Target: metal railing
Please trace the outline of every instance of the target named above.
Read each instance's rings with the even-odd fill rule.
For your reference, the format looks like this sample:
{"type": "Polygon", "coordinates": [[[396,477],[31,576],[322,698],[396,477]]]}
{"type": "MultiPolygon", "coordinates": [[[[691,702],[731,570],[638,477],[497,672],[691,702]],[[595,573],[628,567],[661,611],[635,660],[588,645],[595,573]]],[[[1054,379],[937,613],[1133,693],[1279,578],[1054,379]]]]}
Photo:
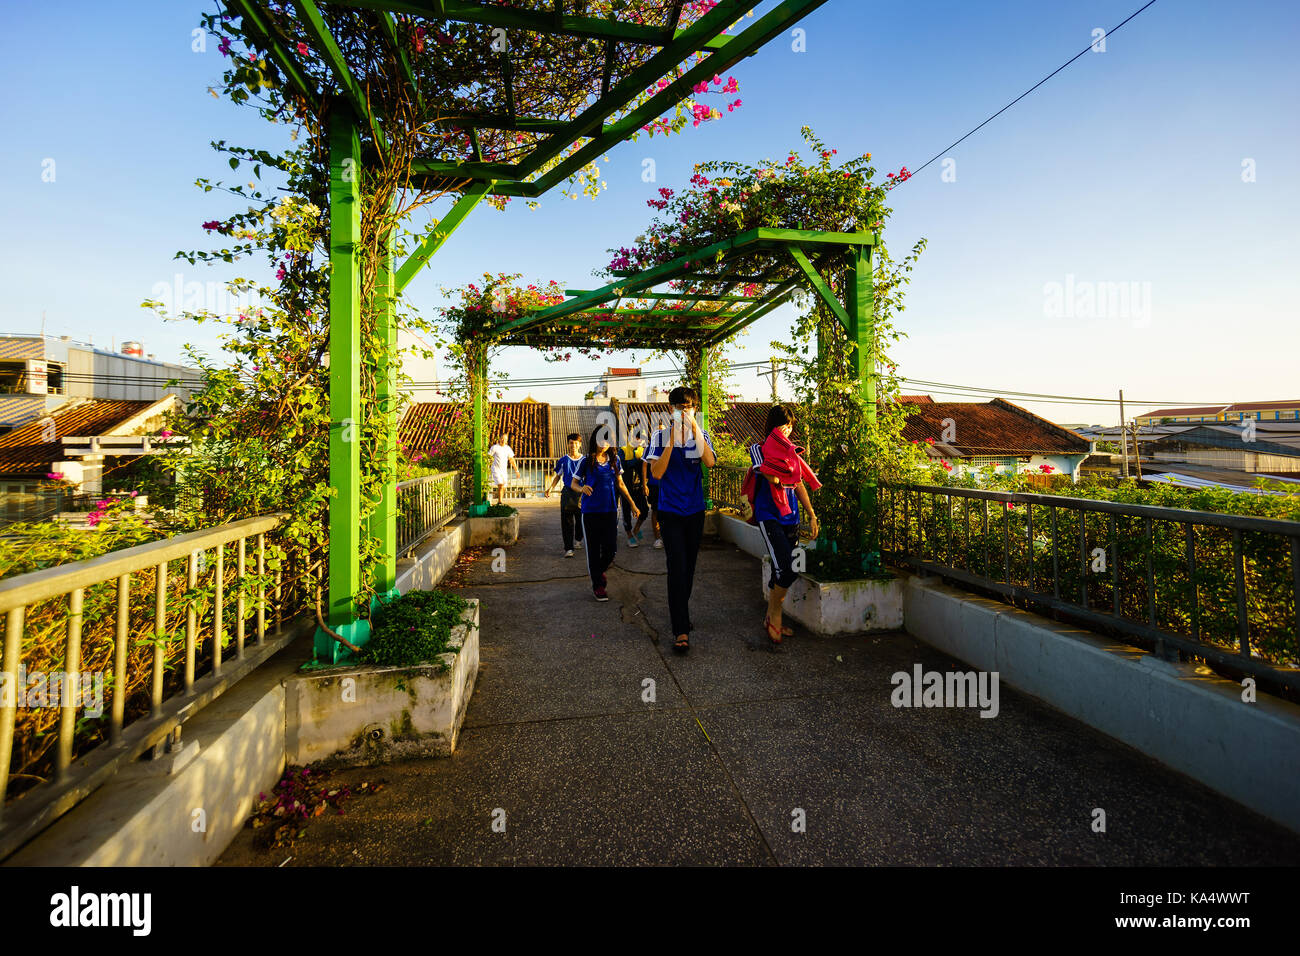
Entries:
{"type": "Polygon", "coordinates": [[[400,482],[397,486],[398,513],[397,528],[397,554],[400,559],[452,519],[463,505],[461,498],[461,476],[456,472],[445,472],[400,482]]]}
{"type": "Polygon", "coordinates": [[[733,510],[742,516],[749,511],[748,501],[741,491],[744,477],[748,469],[718,465],[708,469],[708,495],[715,508],[723,508],[733,510]]]}
{"type": "Polygon", "coordinates": [[[178,742],[180,725],[287,644],[310,621],[299,613],[313,607],[320,563],[278,545],[274,536],[282,518],[274,515],[243,520],[109,553],[100,557],[19,575],[0,582],[0,617],[5,621],[0,671],[0,860],[106,782],[119,768],[149,750],[178,742]]]}
{"type": "Polygon", "coordinates": [[[1296,693],[1300,688],[1300,522],[1040,494],[910,485],[880,488],[878,517],[881,548],[888,560],[1014,600],[1056,611],[1095,629],[1123,635],[1163,656],[1178,652],[1199,658],[1234,676],[1244,674],[1296,693]]]}

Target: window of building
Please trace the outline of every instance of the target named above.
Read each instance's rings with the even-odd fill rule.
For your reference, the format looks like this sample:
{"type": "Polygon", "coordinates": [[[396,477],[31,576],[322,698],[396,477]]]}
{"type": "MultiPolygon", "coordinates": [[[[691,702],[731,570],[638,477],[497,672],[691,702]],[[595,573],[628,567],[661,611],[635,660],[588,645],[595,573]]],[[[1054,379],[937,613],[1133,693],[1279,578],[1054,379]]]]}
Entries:
{"type": "Polygon", "coordinates": [[[24,362],[5,361],[0,363],[0,394],[20,394],[25,393],[27,388],[26,379],[26,366],[24,362]]]}
{"type": "Polygon", "coordinates": [[[47,364],[47,389],[49,394],[64,394],[64,369],[61,364],[51,362],[47,364]]]}

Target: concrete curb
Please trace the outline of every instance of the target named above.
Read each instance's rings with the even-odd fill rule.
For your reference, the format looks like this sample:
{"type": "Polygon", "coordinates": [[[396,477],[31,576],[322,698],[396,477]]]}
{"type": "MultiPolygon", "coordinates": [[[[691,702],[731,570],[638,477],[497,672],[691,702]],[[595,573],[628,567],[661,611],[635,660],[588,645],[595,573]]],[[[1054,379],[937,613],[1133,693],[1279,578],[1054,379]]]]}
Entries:
{"type": "Polygon", "coordinates": [[[1261,693],[1255,703],[1243,703],[1241,685],[1186,664],[1166,662],[1125,644],[948,586],[936,580],[911,576],[904,589],[904,628],[916,638],[983,671],[998,671],[1000,680],[1135,748],[1294,831],[1300,833],[1300,707],[1261,693]]]}

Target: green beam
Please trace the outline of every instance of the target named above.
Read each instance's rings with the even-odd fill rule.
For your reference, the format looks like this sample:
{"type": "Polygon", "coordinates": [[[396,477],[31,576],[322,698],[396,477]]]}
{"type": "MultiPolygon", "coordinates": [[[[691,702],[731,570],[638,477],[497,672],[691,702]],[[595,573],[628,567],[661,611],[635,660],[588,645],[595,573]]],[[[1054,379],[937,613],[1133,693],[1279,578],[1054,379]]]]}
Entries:
{"type": "Polygon", "coordinates": [[[375,571],[373,584],[377,603],[384,603],[396,596],[397,525],[396,474],[397,463],[396,404],[398,397],[396,383],[398,349],[395,307],[396,292],[393,269],[393,238],[391,230],[384,238],[381,257],[375,283],[376,335],[383,347],[378,359],[376,370],[376,414],[379,421],[378,466],[386,477],[380,493],[380,498],[370,516],[370,534],[379,540],[381,556],[375,571]]]}
{"type": "MultiPolygon", "coordinates": [[[[354,598],[360,589],[360,496],[361,478],[359,434],[362,420],[360,357],[361,304],[357,249],[360,239],[360,144],[354,119],[346,109],[334,109],[328,119],[330,158],[330,193],[329,368],[331,428],[329,438],[330,483],[333,493],[329,506],[328,582],[328,624],[357,647],[365,643],[369,636],[368,622],[355,620],[354,598]]],[[[318,629],[314,640],[317,661],[337,663],[344,659],[346,648],[318,629]]]]}
{"type": "Polygon", "coordinates": [[[352,75],[346,60],[313,0],[293,0],[299,12],[303,27],[311,35],[357,116],[366,120],[377,148],[382,156],[388,155],[388,145],[379,122],[370,109],[365,91],[352,75]]]}
{"type": "Polygon", "coordinates": [[[798,265],[808,279],[809,283],[844,326],[846,330],[850,329],[852,321],[842,304],[837,299],[828,285],[817,270],[813,268],[807,257],[799,247],[792,245],[787,248],[790,255],[798,265]]]}
{"type": "Polygon", "coordinates": [[[398,270],[396,276],[396,292],[402,292],[417,273],[465,219],[489,190],[491,184],[474,184],[461,196],[447,213],[421,241],[419,245],[398,270]]]}
{"type": "Polygon", "coordinates": [[[646,309],[627,308],[615,309],[606,309],[594,308],[581,310],[578,315],[596,314],[613,315],[659,316],[695,317],[702,316],[715,316],[719,314],[716,310],[700,310],[646,309]]]}
{"type": "MultiPolygon", "coordinates": [[[[846,290],[846,301],[851,322],[847,329],[850,342],[852,370],[859,383],[867,427],[875,428],[877,405],[874,311],[874,290],[871,245],[860,245],[850,250],[850,270],[846,290]]],[[[859,529],[859,543],[869,572],[880,568],[879,545],[877,531],[877,487],[874,479],[867,479],[859,489],[862,523],[859,529]]]]}
{"type": "MultiPolygon", "coordinates": [[[[688,57],[758,4],[756,0],[722,0],[715,7],[689,27],[675,35],[674,39],[613,86],[607,95],[600,97],[565,128],[553,134],[532,153],[523,165],[521,178],[527,177],[558,156],[573,143],[601,128],[605,119],[626,108],[643,91],[673,70],[688,57]]],[[[679,78],[613,127],[627,130],[618,133],[616,138],[619,142],[635,129],[661,114],[691,93],[691,88],[697,79],[686,85],[679,78]],[[640,120],[628,126],[627,119],[639,116],[640,120]]],[[[590,162],[590,155],[575,164],[573,156],[556,167],[570,169],[556,178],[551,170],[541,179],[556,182],[590,162]]],[[[588,154],[593,144],[598,144],[594,154],[599,157],[608,147],[607,134],[603,131],[576,155],[588,154]]],[[[709,76],[732,65],[714,62],[707,72],[709,76]]],[[[717,54],[707,57],[706,61],[714,61],[717,54]]],[[[655,41],[661,42],[662,34],[655,41]]]]}
{"type": "MultiPolygon", "coordinates": [[[[622,140],[690,95],[694,85],[701,80],[729,69],[810,11],[822,5],[827,0],[786,0],[736,37],[730,38],[724,49],[714,53],[673,81],[662,91],[610,126],[598,136],[538,179],[537,183],[543,192],[600,156],[614,143],[622,140]]],[[[653,58],[623,80],[611,91],[630,103],[637,90],[645,89],[677,64],[662,69],[653,58]]],[[[588,135],[597,122],[587,120],[585,126],[547,156],[539,148],[525,163],[525,175],[530,174],[583,135],[588,135]]],[[[683,36],[709,22],[709,29],[717,29],[711,20],[724,5],[720,5],[685,31],[683,36]]],[[[721,19],[723,29],[738,18],[733,10],[721,19]]],[[[586,113],[602,107],[599,100],[586,113]]],[[[744,7],[751,8],[757,4],[747,2],[744,7]]]]}
{"type": "Polygon", "coordinates": [[[485,478],[484,444],[485,404],[487,382],[487,370],[485,361],[474,378],[472,401],[474,451],[473,456],[473,486],[470,497],[471,505],[481,514],[486,506],[487,492],[485,478]]]}
{"type": "MultiPolygon", "coordinates": [[[[337,5],[368,9],[384,10],[435,19],[446,19],[489,26],[507,27],[532,32],[599,39],[606,39],[643,45],[664,45],[666,31],[659,27],[577,15],[556,16],[552,13],[451,0],[333,0],[337,5]]],[[[701,43],[701,48],[718,49],[726,46],[726,36],[701,43]]]]}
{"type": "Polygon", "coordinates": [[[229,10],[240,17],[242,28],[246,34],[251,33],[269,52],[290,85],[306,100],[313,103],[319,100],[320,94],[311,81],[301,70],[296,60],[275,36],[266,23],[257,4],[248,0],[227,0],[229,10]]]}
{"type": "MultiPolygon", "coordinates": [[[[655,299],[685,301],[734,302],[744,302],[759,301],[764,297],[756,296],[751,296],[688,294],[641,292],[632,298],[645,299],[655,299]]],[[[567,296],[589,295],[590,290],[574,290],[567,289],[563,292],[567,296]]]]}
{"type": "Polygon", "coordinates": [[[417,105],[422,115],[425,110],[425,102],[412,68],[405,44],[400,40],[397,33],[395,21],[390,13],[386,11],[379,11],[378,16],[381,30],[393,49],[398,61],[398,65],[404,79],[416,97],[417,105]]]}

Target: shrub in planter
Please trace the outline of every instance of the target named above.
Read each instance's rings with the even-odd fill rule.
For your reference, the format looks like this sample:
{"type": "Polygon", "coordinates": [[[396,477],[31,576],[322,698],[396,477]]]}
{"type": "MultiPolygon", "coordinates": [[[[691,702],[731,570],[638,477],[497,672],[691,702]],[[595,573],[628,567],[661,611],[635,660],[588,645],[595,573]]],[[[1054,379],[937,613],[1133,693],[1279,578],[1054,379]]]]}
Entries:
{"type": "Polygon", "coordinates": [[[517,513],[517,509],[512,506],[501,504],[496,505],[492,505],[485,510],[483,517],[494,518],[508,517],[517,513]]]}
{"type": "Polygon", "coordinates": [[[383,666],[411,666],[437,662],[440,655],[448,652],[447,644],[452,628],[461,623],[461,616],[469,604],[464,598],[447,592],[417,590],[408,593],[379,608],[372,618],[372,638],[362,649],[361,663],[383,666]]]}

